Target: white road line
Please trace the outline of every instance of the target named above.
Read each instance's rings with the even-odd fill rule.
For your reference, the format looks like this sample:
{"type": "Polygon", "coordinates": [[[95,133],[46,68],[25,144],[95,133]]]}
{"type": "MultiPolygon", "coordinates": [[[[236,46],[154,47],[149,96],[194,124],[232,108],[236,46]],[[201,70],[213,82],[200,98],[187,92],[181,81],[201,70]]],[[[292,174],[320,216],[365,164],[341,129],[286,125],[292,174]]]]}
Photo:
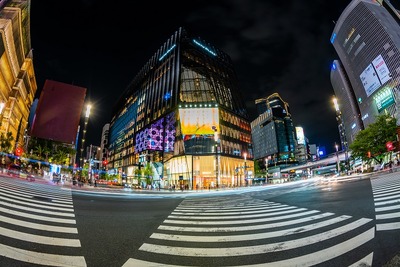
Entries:
{"type": "Polygon", "coordinates": [[[73,227],[66,227],[54,226],[50,225],[33,223],[26,221],[19,220],[2,216],[0,214],[0,221],[6,222],[7,223],[24,227],[34,229],[47,231],[65,233],[77,234],[78,233],[77,228],[73,227]]]}
{"type": "Polygon", "coordinates": [[[400,203],[400,199],[396,200],[386,201],[379,202],[376,202],[374,203],[376,207],[377,206],[391,204],[396,204],[400,203]]]}
{"type": "MultiPolygon", "coordinates": [[[[57,203],[63,203],[63,204],[67,203],[71,205],[72,205],[72,199],[70,198],[57,198],[48,194],[42,193],[43,194],[34,193],[36,192],[29,193],[27,192],[21,193],[21,191],[9,189],[4,190],[0,189],[0,191],[7,192],[5,193],[11,192],[12,194],[24,197],[30,196],[29,197],[39,196],[52,199],[52,202],[57,203]]],[[[22,188],[21,190],[23,190],[22,188]]]]}
{"type": "Polygon", "coordinates": [[[394,213],[380,214],[376,215],[376,219],[379,220],[385,219],[400,218],[400,212],[396,212],[394,213]]]}
{"type": "MultiPolygon", "coordinates": [[[[10,199],[18,199],[26,201],[28,201],[31,203],[46,203],[46,205],[54,207],[68,207],[73,208],[73,204],[64,204],[49,202],[44,202],[40,200],[36,200],[32,198],[27,199],[26,197],[22,197],[15,195],[14,194],[9,192],[5,193],[1,193],[0,191],[0,195],[4,196],[10,199]]],[[[1,192],[1,188],[0,190],[1,192]]]]}
{"type": "Polygon", "coordinates": [[[264,239],[295,234],[301,233],[312,230],[320,228],[340,222],[350,218],[352,216],[342,216],[334,218],[328,220],[312,224],[302,226],[285,230],[276,231],[263,233],[250,234],[242,235],[218,236],[197,236],[183,235],[171,234],[153,233],[150,238],[166,240],[174,241],[193,242],[230,242],[251,240],[255,240],[264,239]]]}
{"type": "Polygon", "coordinates": [[[47,209],[57,210],[61,211],[70,212],[74,212],[74,209],[68,208],[52,207],[47,203],[42,201],[40,204],[37,204],[31,203],[25,199],[24,201],[17,200],[9,197],[8,198],[2,197],[0,195],[0,199],[2,199],[5,201],[10,202],[17,203],[21,204],[25,206],[38,207],[40,208],[43,207],[47,209]]]}
{"type": "Polygon", "coordinates": [[[176,224],[180,224],[201,225],[213,225],[234,224],[241,224],[250,223],[267,222],[279,220],[282,220],[291,218],[304,216],[320,212],[321,211],[315,210],[305,212],[292,214],[293,215],[288,215],[270,218],[267,218],[248,220],[218,221],[197,221],[175,220],[170,220],[168,219],[164,220],[164,223],[176,224]]]}
{"type": "Polygon", "coordinates": [[[359,267],[363,266],[367,267],[368,266],[372,266],[373,256],[373,252],[371,252],[371,253],[358,261],[349,266],[350,267],[359,267]]]}
{"type": "Polygon", "coordinates": [[[270,229],[285,226],[301,223],[307,222],[327,217],[332,215],[335,213],[325,213],[317,215],[308,217],[300,219],[293,220],[276,223],[255,225],[232,227],[193,227],[160,225],[158,228],[160,230],[164,230],[184,232],[225,232],[246,231],[257,230],[270,229]]]}
{"type": "Polygon", "coordinates": [[[376,227],[377,231],[395,230],[400,229],[400,222],[396,222],[392,223],[388,223],[376,224],[376,227]]]}
{"type": "Polygon", "coordinates": [[[378,202],[386,200],[394,199],[399,198],[400,200],[400,194],[395,194],[397,195],[388,196],[384,197],[374,198],[374,201],[378,202]]]}
{"type": "MultiPolygon", "coordinates": [[[[241,256],[260,254],[264,254],[270,252],[284,251],[285,250],[293,249],[321,242],[348,232],[371,221],[372,219],[363,218],[346,225],[321,233],[303,238],[291,240],[284,242],[272,243],[260,245],[239,247],[221,248],[215,248],[183,247],[159,245],[144,243],[139,249],[139,250],[153,253],[179,256],[202,257],[218,257],[241,256]]],[[[374,228],[372,228],[373,232],[374,228]]]]}
{"type": "MultiPolygon", "coordinates": [[[[357,236],[338,244],[316,252],[293,258],[285,260],[273,262],[264,263],[260,264],[244,265],[239,266],[246,267],[275,267],[277,266],[282,267],[305,266],[310,266],[319,264],[332,259],[348,252],[366,243],[374,238],[374,228],[371,229],[357,236]]],[[[170,265],[158,263],[150,262],[131,258],[121,267],[138,267],[136,266],[145,267],[188,267],[181,265],[170,265]]],[[[366,257],[362,259],[363,262],[367,262],[368,266],[372,266],[372,258],[373,252],[366,257]]],[[[193,250],[193,254],[197,253],[193,250]]]]}
{"type": "Polygon", "coordinates": [[[43,236],[25,233],[20,232],[0,227],[0,235],[9,237],[10,238],[21,240],[28,242],[43,244],[49,245],[60,246],[77,247],[81,247],[81,245],[79,239],[73,239],[59,238],[43,236]]]}
{"type": "Polygon", "coordinates": [[[387,211],[391,210],[400,209],[400,205],[396,205],[392,206],[378,208],[375,208],[375,211],[378,212],[387,211]]]}
{"type": "Polygon", "coordinates": [[[256,213],[260,211],[269,211],[271,212],[276,211],[294,209],[298,207],[292,206],[287,206],[285,207],[273,208],[265,207],[261,207],[245,209],[238,209],[218,210],[206,211],[202,209],[184,210],[176,209],[170,214],[177,214],[198,215],[198,214],[205,215],[218,215],[222,213],[229,215],[230,211],[233,214],[237,214],[237,212],[241,212],[239,213],[244,214],[256,213]]]}
{"type": "Polygon", "coordinates": [[[86,262],[83,256],[72,256],[52,254],[42,253],[25,250],[4,245],[0,243],[0,255],[9,258],[16,260],[33,264],[45,265],[49,266],[72,267],[87,267],[86,262]]]}
{"type": "Polygon", "coordinates": [[[179,219],[196,219],[213,220],[230,219],[249,218],[266,217],[270,217],[278,215],[289,214],[293,213],[308,210],[305,208],[300,208],[296,209],[293,209],[285,211],[273,212],[269,212],[267,211],[255,214],[243,215],[240,213],[234,213],[237,215],[231,216],[223,214],[225,213],[220,213],[219,216],[203,216],[205,215],[191,216],[181,215],[177,216],[173,215],[169,215],[168,218],[179,219]]]}
{"type": "Polygon", "coordinates": [[[179,211],[197,211],[199,210],[203,212],[213,212],[234,210],[245,210],[257,208],[270,209],[284,207],[288,207],[288,205],[270,205],[263,203],[265,204],[242,206],[233,205],[231,206],[226,206],[220,205],[222,206],[210,205],[206,206],[202,205],[199,205],[194,203],[191,207],[184,205],[180,205],[174,210],[179,211]]]}
{"type": "Polygon", "coordinates": [[[7,213],[9,214],[32,219],[45,221],[52,222],[62,223],[69,224],[76,224],[76,221],[73,219],[68,219],[56,218],[44,216],[36,215],[28,213],[21,212],[13,210],[7,209],[0,207],[0,212],[7,213]]]}
{"type": "Polygon", "coordinates": [[[400,194],[400,190],[389,190],[387,191],[382,193],[376,194],[374,194],[374,198],[378,198],[382,196],[387,196],[400,194]]]}
{"type": "Polygon", "coordinates": [[[31,208],[13,204],[11,203],[1,202],[1,205],[16,209],[39,213],[51,215],[58,216],[71,217],[75,217],[74,213],[70,213],[56,212],[39,209],[31,208]]]}

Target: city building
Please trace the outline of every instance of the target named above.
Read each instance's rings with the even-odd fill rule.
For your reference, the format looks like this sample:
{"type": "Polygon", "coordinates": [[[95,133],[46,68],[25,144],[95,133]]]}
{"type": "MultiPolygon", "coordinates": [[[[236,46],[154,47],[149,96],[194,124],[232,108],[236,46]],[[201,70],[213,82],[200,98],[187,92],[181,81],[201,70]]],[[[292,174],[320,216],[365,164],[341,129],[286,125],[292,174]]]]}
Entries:
{"type": "Polygon", "coordinates": [[[28,119],[31,106],[33,102],[37,87],[33,63],[30,35],[30,9],[31,1],[27,0],[12,1],[0,1],[0,16],[1,20],[0,29],[1,33],[0,66],[1,73],[0,86],[0,133],[4,135],[10,132],[13,138],[11,150],[6,152],[13,152],[18,147],[23,148],[28,124],[28,119]]]}
{"type": "MultiPolygon", "coordinates": [[[[105,162],[107,166],[108,158],[108,146],[109,132],[110,124],[108,123],[104,125],[102,129],[101,142],[100,146],[101,148],[101,156],[100,158],[104,164],[105,162]]],[[[102,166],[105,168],[106,168],[106,166],[102,166]]]]}
{"type": "Polygon", "coordinates": [[[198,37],[193,37],[183,28],[179,28],[158,50],[143,67],[135,77],[114,107],[109,133],[109,169],[111,173],[126,177],[128,183],[165,188],[172,187],[180,187],[188,189],[246,185],[253,174],[253,156],[250,124],[244,102],[239,92],[237,77],[230,57],[224,52],[198,37]]]}
{"type": "Polygon", "coordinates": [[[307,163],[308,159],[308,140],[305,135],[304,133],[304,129],[302,127],[296,126],[298,127],[295,127],[296,134],[296,138],[297,144],[295,156],[299,164],[303,164],[307,163]]]}
{"type": "Polygon", "coordinates": [[[400,122],[399,106],[400,100],[399,90],[400,74],[400,18],[398,12],[389,1],[353,0],[345,9],[336,23],[330,40],[340,59],[333,62],[331,73],[331,79],[340,111],[346,137],[348,144],[352,142],[356,133],[375,121],[377,115],[387,113],[397,118],[399,124],[400,122]]]}
{"type": "Polygon", "coordinates": [[[259,115],[256,119],[251,122],[251,126],[254,154],[255,160],[262,160],[267,162],[267,168],[271,169],[272,166],[284,166],[298,164],[298,160],[296,158],[296,150],[297,144],[295,127],[294,127],[288,103],[283,100],[277,92],[267,97],[255,100],[256,107],[259,115]]]}

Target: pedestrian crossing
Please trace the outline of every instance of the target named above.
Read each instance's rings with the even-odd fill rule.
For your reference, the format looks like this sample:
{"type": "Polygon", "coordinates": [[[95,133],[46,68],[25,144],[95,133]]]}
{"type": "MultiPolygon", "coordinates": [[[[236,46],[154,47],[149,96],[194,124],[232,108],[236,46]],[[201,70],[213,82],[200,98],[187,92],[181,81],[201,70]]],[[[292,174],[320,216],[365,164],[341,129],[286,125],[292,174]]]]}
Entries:
{"type": "Polygon", "coordinates": [[[135,257],[128,260],[122,267],[139,266],[189,266],[196,262],[197,266],[308,266],[320,264],[335,266],[371,266],[373,258],[372,240],[375,234],[374,222],[370,218],[356,218],[346,215],[338,215],[328,212],[323,212],[269,201],[259,200],[243,195],[212,197],[210,198],[186,198],[168,217],[135,253],[135,257]]]}
{"type": "Polygon", "coordinates": [[[15,266],[30,264],[53,266],[86,266],[86,262],[84,257],[80,255],[81,245],[78,235],[73,207],[71,191],[44,184],[27,182],[23,180],[0,177],[0,262],[5,261],[15,261],[15,266]]]}
{"type": "Polygon", "coordinates": [[[376,231],[385,231],[396,230],[400,229],[400,174],[396,172],[394,173],[390,173],[384,176],[380,176],[379,178],[373,179],[371,181],[375,207],[376,221],[376,231]]]}

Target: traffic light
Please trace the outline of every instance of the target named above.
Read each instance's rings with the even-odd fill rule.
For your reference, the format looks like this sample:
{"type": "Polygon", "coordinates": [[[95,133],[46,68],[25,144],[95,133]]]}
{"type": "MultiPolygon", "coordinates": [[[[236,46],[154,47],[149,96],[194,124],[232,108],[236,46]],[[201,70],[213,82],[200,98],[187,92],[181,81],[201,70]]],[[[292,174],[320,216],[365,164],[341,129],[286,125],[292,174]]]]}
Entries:
{"type": "Polygon", "coordinates": [[[19,157],[20,156],[23,154],[23,149],[21,147],[17,147],[19,148],[16,148],[15,153],[15,155],[19,157]]]}
{"type": "Polygon", "coordinates": [[[108,162],[107,160],[103,160],[102,162],[103,166],[105,166],[109,163],[108,162]]]}
{"type": "Polygon", "coordinates": [[[387,151],[392,151],[394,148],[393,142],[392,141],[388,141],[387,143],[386,141],[386,145],[387,151]]]}

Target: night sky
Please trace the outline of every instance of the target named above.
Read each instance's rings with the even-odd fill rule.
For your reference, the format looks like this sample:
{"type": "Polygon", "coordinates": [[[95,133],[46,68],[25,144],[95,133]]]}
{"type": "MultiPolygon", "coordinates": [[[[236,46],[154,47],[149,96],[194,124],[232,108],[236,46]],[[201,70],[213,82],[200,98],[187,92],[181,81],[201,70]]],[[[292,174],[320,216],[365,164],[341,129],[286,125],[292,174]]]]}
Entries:
{"type": "Polygon", "coordinates": [[[350,0],[327,1],[323,0],[306,1],[292,0],[287,1],[243,0],[189,1],[99,1],[93,0],[71,1],[39,0],[31,2],[31,36],[34,65],[39,91],[43,86],[45,79],[53,80],[88,88],[86,102],[91,102],[93,106],[87,129],[87,144],[100,145],[102,127],[105,123],[110,122],[112,106],[141,68],[179,27],[183,27],[194,36],[198,36],[227,53],[232,58],[239,81],[239,86],[245,99],[251,121],[256,118],[255,99],[268,96],[276,92],[290,105],[294,126],[302,126],[310,143],[325,146],[328,153],[334,151],[334,142],[340,142],[332,99],[334,93],[330,80],[330,69],[332,61],[338,57],[329,40],[336,21],[350,0]]]}

